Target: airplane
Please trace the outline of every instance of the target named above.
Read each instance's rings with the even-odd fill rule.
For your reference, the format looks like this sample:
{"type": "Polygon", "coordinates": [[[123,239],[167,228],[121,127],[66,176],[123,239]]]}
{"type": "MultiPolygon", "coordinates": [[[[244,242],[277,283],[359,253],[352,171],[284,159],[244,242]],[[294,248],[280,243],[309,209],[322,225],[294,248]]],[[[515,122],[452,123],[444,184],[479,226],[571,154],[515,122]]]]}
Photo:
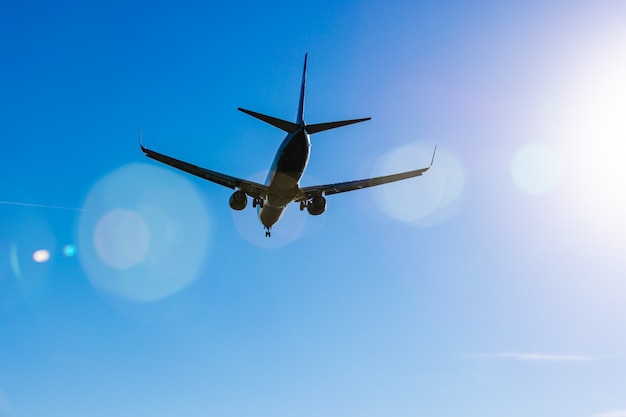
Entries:
{"type": "Polygon", "coordinates": [[[301,211],[305,209],[312,215],[316,216],[325,212],[326,208],[325,196],[384,184],[422,175],[433,165],[436,150],[436,146],[429,167],[396,174],[360,180],[304,187],[300,187],[300,181],[309,161],[311,144],[310,135],[336,128],[366,121],[372,118],[363,118],[315,124],[307,124],[304,119],[307,61],[308,54],[305,54],[304,65],[296,123],[290,122],[242,108],[237,109],[244,113],[285,131],[287,135],[279,147],[264,185],[214,171],[179,160],[151,150],[143,146],[141,132],[139,132],[140,147],[147,157],[220,185],[236,190],[229,199],[229,205],[234,210],[243,210],[251,196],[253,208],[257,207],[258,216],[266,232],[266,237],[270,237],[272,228],[280,219],[287,205],[292,202],[298,203],[301,211]]]}

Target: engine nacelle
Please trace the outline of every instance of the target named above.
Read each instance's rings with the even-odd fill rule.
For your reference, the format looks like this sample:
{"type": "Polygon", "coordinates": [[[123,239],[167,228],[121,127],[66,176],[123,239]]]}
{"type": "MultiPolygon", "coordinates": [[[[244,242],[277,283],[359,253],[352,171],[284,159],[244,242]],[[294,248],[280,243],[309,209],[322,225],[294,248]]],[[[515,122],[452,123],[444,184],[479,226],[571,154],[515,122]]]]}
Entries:
{"type": "Polygon", "coordinates": [[[319,195],[321,196],[316,196],[311,199],[306,206],[309,213],[309,214],[314,215],[318,215],[323,214],[326,208],[326,200],[323,196],[319,195]]]}
{"type": "Polygon", "coordinates": [[[230,198],[229,203],[230,207],[234,210],[242,210],[246,207],[247,203],[247,198],[246,194],[242,191],[239,190],[232,194],[230,198]]]}

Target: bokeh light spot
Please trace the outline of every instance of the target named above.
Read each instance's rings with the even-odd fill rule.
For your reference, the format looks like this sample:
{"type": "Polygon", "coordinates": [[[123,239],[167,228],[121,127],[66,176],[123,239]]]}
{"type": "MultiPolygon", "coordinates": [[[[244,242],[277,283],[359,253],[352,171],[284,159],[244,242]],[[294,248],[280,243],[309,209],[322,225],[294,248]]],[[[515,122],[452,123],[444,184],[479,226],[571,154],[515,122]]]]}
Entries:
{"type": "MultiPolygon", "coordinates": [[[[464,178],[463,170],[455,157],[443,149],[438,149],[433,165],[423,176],[418,177],[383,185],[373,188],[374,199],[382,212],[395,219],[421,227],[431,226],[439,223],[449,217],[453,212],[453,204],[460,196],[463,188],[464,178]]],[[[384,155],[379,159],[374,172],[375,176],[387,175],[416,169],[429,163],[433,152],[417,145],[408,145],[396,149],[384,155]]]]}
{"type": "Polygon", "coordinates": [[[103,210],[99,215],[90,210],[82,212],[79,224],[78,236],[79,258],[88,277],[97,288],[121,298],[139,302],[151,302],[170,296],[188,285],[196,279],[200,269],[209,256],[207,252],[211,230],[207,207],[188,179],[170,169],[146,164],[129,164],[110,173],[95,184],[85,200],[84,208],[103,210]]]}
{"type": "Polygon", "coordinates": [[[38,263],[43,263],[47,262],[50,258],[50,253],[48,250],[44,249],[40,249],[40,250],[35,251],[32,256],[33,260],[38,263]]]}
{"type": "Polygon", "coordinates": [[[563,165],[560,156],[551,148],[542,144],[529,144],[519,150],[514,156],[511,162],[510,169],[510,173],[515,184],[521,190],[530,194],[542,194],[556,187],[560,181],[563,169],[563,165]]]}
{"type": "Polygon", "coordinates": [[[70,258],[75,256],[77,252],[77,249],[75,245],[69,244],[67,245],[65,245],[62,250],[64,256],[70,258]]]}
{"type": "Polygon", "coordinates": [[[8,268],[14,277],[16,286],[5,287],[0,289],[0,304],[9,300],[15,301],[20,300],[36,303],[44,293],[46,288],[45,283],[51,269],[53,254],[57,252],[57,243],[53,232],[45,218],[41,217],[41,212],[37,209],[35,212],[25,213],[11,223],[10,235],[12,240],[8,248],[8,268]]]}

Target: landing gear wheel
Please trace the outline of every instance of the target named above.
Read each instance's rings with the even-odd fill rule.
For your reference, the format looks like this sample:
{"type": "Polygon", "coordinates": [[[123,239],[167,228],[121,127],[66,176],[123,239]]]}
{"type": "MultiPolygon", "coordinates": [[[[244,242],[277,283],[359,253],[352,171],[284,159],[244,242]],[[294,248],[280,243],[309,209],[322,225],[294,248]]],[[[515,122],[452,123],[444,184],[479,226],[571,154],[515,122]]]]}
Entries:
{"type": "Polygon", "coordinates": [[[254,198],[253,201],[253,208],[257,206],[257,205],[261,208],[263,208],[264,204],[264,200],[261,198],[254,198]]]}
{"type": "Polygon", "coordinates": [[[303,211],[306,207],[306,202],[304,201],[300,201],[300,211],[303,211]]]}
{"type": "Polygon", "coordinates": [[[266,231],[265,236],[267,237],[271,237],[271,233],[270,231],[271,227],[269,226],[267,226],[265,227],[266,231]]]}

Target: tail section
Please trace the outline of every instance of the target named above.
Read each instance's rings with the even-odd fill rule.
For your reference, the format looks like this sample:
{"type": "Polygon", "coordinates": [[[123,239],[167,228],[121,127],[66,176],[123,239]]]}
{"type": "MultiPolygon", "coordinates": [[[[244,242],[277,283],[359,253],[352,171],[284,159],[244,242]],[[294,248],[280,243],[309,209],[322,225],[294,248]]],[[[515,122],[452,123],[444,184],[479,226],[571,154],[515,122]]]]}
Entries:
{"type": "MultiPolygon", "coordinates": [[[[297,118],[296,123],[291,122],[241,108],[237,108],[240,111],[274,126],[288,133],[294,132],[304,121],[306,82],[307,64],[308,54],[305,54],[303,71],[297,118]]],[[[306,130],[309,134],[313,134],[332,129],[369,120],[372,118],[362,118],[360,119],[356,119],[323,123],[308,125],[305,124],[306,130]]]]}
{"type": "Polygon", "coordinates": [[[288,133],[294,132],[303,121],[304,119],[305,92],[306,86],[306,80],[307,60],[308,54],[305,54],[304,65],[301,88],[298,111],[296,124],[291,122],[241,108],[237,108],[240,111],[274,126],[288,133]]]}
{"type": "MultiPolygon", "coordinates": [[[[365,118],[361,119],[357,119],[341,121],[307,125],[305,130],[310,134],[312,134],[360,122],[372,119],[370,118],[365,118]]],[[[297,124],[303,123],[304,119],[305,98],[306,84],[306,80],[307,62],[308,54],[305,54],[304,65],[300,97],[297,120],[297,124]]]]}
{"type": "Polygon", "coordinates": [[[304,65],[302,79],[301,89],[299,103],[297,118],[296,124],[300,124],[304,119],[305,96],[306,84],[306,80],[307,62],[308,54],[305,54],[304,65]]]}

